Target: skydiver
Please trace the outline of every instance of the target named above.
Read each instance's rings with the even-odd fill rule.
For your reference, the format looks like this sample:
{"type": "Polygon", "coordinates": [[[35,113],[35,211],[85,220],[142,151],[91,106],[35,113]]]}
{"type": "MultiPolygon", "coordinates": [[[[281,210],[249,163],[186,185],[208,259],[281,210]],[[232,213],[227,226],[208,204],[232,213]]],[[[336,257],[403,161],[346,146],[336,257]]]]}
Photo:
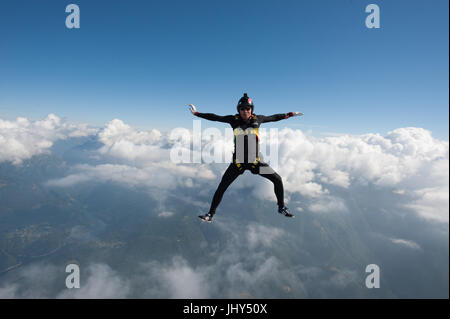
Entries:
{"type": "Polygon", "coordinates": [[[290,117],[304,115],[300,112],[293,112],[278,114],[267,116],[254,114],[254,104],[251,98],[245,92],[237,104],[237,110],[238,114],[233,115],[221,116],[210,113],[199,113],[193,104],[189,104],[190,110],[195,116],[209,120],[227,123],[231,125],[234,135],[234,145],[233,160],[230,164],[225,172],[219,185],[213,197],[209,212],[207,214],[198,216],[204,221],[211,222],[217,208],[220,203],[224,193],[229,186],[236,178],[247,170],[266,178],[274,184],[274,190],[277,200],[278,212],[284,216],[293,218],[294,216],[284,204],[284,191],[282,179],[268,164],[262,161],[259,143],[259,134],[258,129],[262,123],[279,121],[290,117]],[[252,141],[256,141],[253,148],[252,141]]]}

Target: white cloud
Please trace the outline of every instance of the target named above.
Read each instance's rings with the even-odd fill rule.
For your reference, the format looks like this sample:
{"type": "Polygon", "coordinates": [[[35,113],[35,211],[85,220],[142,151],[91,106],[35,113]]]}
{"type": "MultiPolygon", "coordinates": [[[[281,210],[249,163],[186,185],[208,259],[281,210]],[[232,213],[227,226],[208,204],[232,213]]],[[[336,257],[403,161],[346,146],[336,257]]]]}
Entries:
{"type": "Polygon", "coordinates": [[[2,286],[0,286],[0,298],[29,298],[33,299],[40,298],[52,298],[52,287],[58,278],[57,274],[59,269],[54,265],[49,264],[35,263],[18,269],[19,282],[4,282],[2,286]]]}
{"type": "Polygon", "coordinates": [[[330,278],[329,283],[330,285],[341,289],[346,287],[351,284],[358,284],[358,275],[356,271],[352,270],[342,269],[344,270],[339,270],[330,278]]]}
{"type": "Polygon", "coordinates": [[[157,215],[160,217],[170,217],[174,215],[174,213],[169,211],[164,211],[160,213],[157,215]]]}
{"type": "MultiPolygon", "coordinates": [[[[224,222],[218,220],[210,226],[217,227],[218,232],[222,233],[226,239],[220,247],[207,242],[198,244],[210,252],[213,262],[196,266],[190,265],[182,256],[175,256],[169,263],[153,262],[144,264],[144,277],[140,281],[152,283],[147,289],[146,296],[153,298],[157,297],[168,298],[218,298],[239,298],[249,294],[256,297],[263,290],[267,293],[267,289],[260,288],[269,286],[286,284],[296,282],[294,274],[283,268],[281,262],[274,256],[266,254],[266,249],[275,244],[280,245],[289,234],[278,228],[255,223],[248,225],[241,225],[231,220],[224,222]]],[[[302,289],[301,284],[297,289],[302,289]]]]}
{"type": "Polygon", "coordinates": [[[96,133],[96,129],[90,128],[85,124],[73,124],[67,123],[53,114],[49,114],[44,120],[31,121],[26,118],[19,117],[14,121],[9,121],[0,119],[0,162],[9,161],[16,165],[22,163],[23,160],[31,158],[34,155],[38,155],[44,153],[48,153],[50,148],[56,140],[63,139],[70,137],[74,137],[85,136],[96,133]]]}
{"type": "Polygon", "coordinates": [[[86,182],[114,182],[131,187],[137,187],[141,186],[149,188],[151,195],[161,200],[168,197],[155,189],[164,191],[178,187],[184,187],[191,188],[196,187],[208,180],[216,179],[216,175],[212,172],[206,164],[176,164],[170,161],[170,150],[167,145],[168,141],[159,131],[155,130],[149,132],[137,130],[117,119],[113,119],[98,133],[99,141],[105,144],[97,150],[105,160],[114,162],[97,165],[90,165],[82,164],[72,167],[72,173],[65,177],[48,181],[46,185],[50,186],[67,187],[86,182]]]}
{"type": "Polygon", "coordinates": [[[394,243],[400,245],[413,249],[421,249],[420,245],[415,242],[414,241],[397,238],[390,238],[389,240],[394,243]]]}
{"type": "Polygon", "coordinates": [[[310,211],[318,213],[330,213],[343,212],[347,212],[348,210],[343,200],[339,198],[330,196],[324,196],[314,201],[308,208],[310,211]]]}
{"type": "MultiPolygon", "coordinates": [[[[348,212],[346,202],[332,191],[337,187],[344,190],[352,186],[363,187],[369,183],[381,188],[386,188],[411,201],[405,206],[428,220],[448,224],[448,142],[433,139],[430,132],[419,128],[403,128],[389,132],[385,137],[378,134],[368,134],[357,136],[344,135],[319,139],[305,135],[299,130],[282,129],[279,133],[279,166],[277,170],[283,179],[287,198],[296,193],[309,198],[303,202],[311,204],[303,209],[319,213],[348,212]]],[[[295,282],[299,290],[303,289],[293,274],[285,269],[278,258],[267,253],[275,243],[282,245],[290,235],[282,229],[257,224],[243,225],[226,225],[219,220],[212,224],[226,233],[227,242],[221,247],[207,247],[215,258],[213,263],[202,266],[190,264],[180,256],[167,263],[154,262],[149,264],[145,275],[150,286],[155,287],[147,291],[148,297],[193,298],[206,298],[210,296],[238,297],[243,293],[250,292],[258,298],[262,287],[274,287],[281,283],[295,282]],[[220,284],[227,283],[225,291],[216,291],[220,284]],[[217,278],[217,269],[223,270],[221,278],[217,278]]],[[[161,194],[165,194],[177,187],[187,187],[191,193],[197,189],[203,194],[218,185],[224,166],[216,164],[175,164],[171,162],[167,137],[155,130],[148,132],[138,131],[118,120],[112,120],[99,132],[99,140],[105,145],[98,150],[104,163],[97,165],[82,164],[74,166],[70,174],[64,177],[49,181],[48,185],[66,187],[87,182],[113,182],[132,187],[148,186],[149,192],[161,199],[161,194]]],[[[15,163],[41,152],[47,151],[55,140],[85,134],[84,126],[77,126],[78,130],[66,125],[56,117],[50,116],[43,121],[31,122],[20,117],[14,122],[0,121],[0,144],[9,147],[5,152],[0,147],[0,160],[10,160],[15,163]]],[[[80,291],[62,291],[58,296],[62,298],[124,298],[130,295],[131,284],[105,265],[92,265],[80,291]]],[[[248,178],[239,178],[240,187],[254,187],[259,198],[274,200],[273,187],[269,181],[246,173],[248,178]]],[[[16,285],[0,287],[0,296],[25,297],[47,296],[45,290],[39,289],[39,296],[24,292],[16,285]]],[[[349,269],[331,276],[330,285],[344,287],[355,280],[355,273],[349,269]]],[[[415,249],[421,249],[418,244],[410,240],[390,238],[391,243],[415,249]]],[[[219,148],[228,149],[230,143],[224,139],[208,142],[211,149],[219,148]]],[[[195,195],[184,200],[208,208],[209,202],[200,204],[195,195]]],[[[158,209],[159,217],[170,217],[174,212],[158,209]]],[[[32,272],[33,285],[38,285],[37,277],[43,277],[42,273],[32,272]]],[[[83,236],[74,229],[72,236],[83,236]]]]}
{"type": "Polygon", "coordinates": [[[150,161],[158,161],[162,159],[168,159],[169,149],[161,149],[162,135],[159,131],[154,129],[149,132],[143,131],[138,131],[118,119],[114,119],[105,126],[98,135],[99,141],[105,145],[98,150],[102,154],[129,161],[135,161],[139,163],[144,163],[150,161]]]}
{"type": "Polygon", "coordinates": [[[88,181],[92,178],[86,174],[74,174],[67,176],[60,179],[50,180],[46,183],[47,185],[52,186],[69,187],[76,184],[88,181]]]}
{"type": "MultiPolygon", "coordinates": [[[[246,259],[242,258],[244,262],[240,262],[232,264],[228,264],[226,268],[226,279],[230,286],[230,291],[229,293],[231,296],[241,294],[244,292],[252,292],[254,293],[249,295],[258,294],[257,288],[259,285],[263,286],[268,283],[277,281],[277,275],[281,275],[282,270],[281,269],[282,266],[279,260],[273,256],[265,256],[256,264],[257,254],[252,254],[251,259],[255,264],[250,265],[246,259]]],[[[284,282],[285,280],[280,276],[278,279],[279,282],[284,282]]]]}
{"type": "Polygon", "coordinates": [[[218,247],[212,246],[207,247],[216,259],[213,265],[205,266],[202,270],[208,277],[211,284],[210,290],[215,294],[227,298],[270,298],[274,293],[275,288],[282,290],[285,286],[294,287],[299,295],[306,295],[303,285],[293,271],[284,268],[282,262],[275,256],[270,253],[273,246],[282,247],[293,238],[291,234],[279,228],[255,223],[248,225],[243,225],[230,219],[224,222],[218,220],[213,223],[227,239],[223,246],[218,247]],[[217,277],[218,268],[222,274],[221,278],[217,277]],[[212,288],[223,287],[219,292],[212,288]]]}
{"type": "Polygon", "coordinates": [[[12,299],[17,298],[18,293],[17,292],[19,288],[20,287],[16,284],[13,284],[5,286],[1,287],[0,285],[0,299],[12,299]]]}
{"type": "Polygon", "coordinates": [[[149,163],[146,167],[140,168],[128,165],[110,164],[91,165],[83,164],[75,166],[74,169],[76,172],[65,177],[48,181],[46,184],[50,186],[69,187],[80,183],[89,181],[106,182],[115,182],[132,187],[141,186],[163,189],[163,190],[172,189],[180,185],[184,185],[192,183],[192,178],[199,180],[205,180],[212,179],[216,176],[206,168],[201,170],[196,167],[183,166],[165,162],[159,163],[149,163]]]}
{"type": "Polygon", "coordinates": [[[417,212],[420,216],[428,220],[433,221],[448,223],[449,221],[449,190],[448,185],[446,186],[420,189],[412,192],[414,196],[415,194],[415,199],[411,203],[404,205],[407,207],[412,209],[417,212]]]}
{"type": "Polygon", "coordinates": [[[299,130],[284,129],[279,131],[279,159],[280,163],[279,172],[285,182],[285,189],[287,193],[297,192],[304,196],[319,199],[309,207],[314,211],[346,210],[343,202],[338,199],[328,203],[324,202],[330,194],[327,185],[332,185],[347,188],[351,185],[362,187],[370,183],[378,187],[384,187],[393,188],[393,191],[400,189],[403,195],[411,196],[411,202],[407,207],[414,210],[418,215],[429,220],[448,223],[449,210],[448,212],[449,146],[448,141],[442,141],[432,138],[430,131],[420,128],[398,128],[390,132],[384,137],[378,134],[352,135],[343,135],[318,139],[310,136],[306,136],[299,130]]]}
{"type": "Polygon", "coordinates": [[[165,264],[158,262],[151,262],[142,265],[144,271],[140,281],[146,283],[146,296],[153,298],[173,298],[177,299],[192,298],[209,298],[210,291],[209,289],[210,285],[205,273],[202,268],[194,268],[183,258],[179,256],[175,256],[169,263],[165,264]]]}
{"type": "Polygon", "coordinates": [[[295,131],[288,129],[284,129],[279,132],[281,167],[288,175],[294,174],[307,176],[308,178],[296,178],[302,183],[313,182],[316,177],[323,182],[347,188],[352,181],[365,183],[369,182],[382,186],[393,186],[406,179],[412,174],[417,174],[423,166],[443,158],[448,158],[448,143],[433,139],[429,131],[419,128],[401,128],[388,133],[386,137],[376,134],[367,134],[358,136],[346,135],[318,139],[306,136],[299,130],[295,131]]]}
{"type": "Polygon", "coordinates": [[[35,263],[22,267],[17,270],[17,275],[20,280],[6,280],[0,288],[0,299],[31,299],[54,298],[98,299],[125,298],[130,295],[131,288],[130,283],[127,279],[123,279],[118,273],[105,264],[101,263],[91,264],[84,271],[81,267],[80,276],[80,288],[69,289],[64,286],[65,278],[65,267],[49,264],[35,263]]]}
{"type": "Polygon", "coordinates": [[[250,247],[255,247],[260,244],[266,247],[270,247],[274,241],[279,239],[283,234],[283,230],[273,227],[269,227],[262,225],[256,224],[252,224],[248,226],[247,239],[249,243],[250,247]]]}
{"type": "Polygon", "coordinates": [[[106,264],[91,264],[87,270],[87,278],[85,279],[80,278],[80,288],[74,289],[67,289],[61,292],[57,297],[58,298],[93,299],[113,299],[126,298],[130,292],[130,283],[122,278],[106,264]]]}
{"type": "Polygon", "coordinates": [[[110,146],[119,141],[126,140],[132,141],[135,144],[153,144],[161,139],[161,133],[157,130],[153,129],[151,132],[141,131],[137,131],[128,125],[124,123],[118,119],[114,119],[108,123],[104,129],[99,134],[99,140],[105,144],[105,145],[110,146]]]}
{"type": "MultiPolygon", "coordinates": [[[[409,127],[396,129],[386,134],[343,135],[320,138],[305,135],[301,130],[283,129],[278,131],[278,167],[274,167],[283,179],[286,198],[296,193],[313,199],[310,209],[316,212],[335,211],[346,211],[345,203],[329,191],[335,186],[346,190],[351,186],[364,186],[370,184],[380,188],[385,187],[412,200],[406,207],[425,219],[448,223],[448,178],[449,146],[448,141],[441,141],[433,138],[430,131],[420,128],[409,127]]],[[[90,181],[112,181],[130,186],[142,186],[164,190],[176,187],[196,188],[200,190],[206,186],[215,188],[225,167],[216,163],[190,164],[177,164],[170,161],[170,149],[176,141],[156,130],[139,131],[117,119],[113,119],[98,133],[99,141],[105,144],[97,151],[107,163],[95,166],[83,165],[76,166],[71,174],[60,179],[49,181],[48,185],[67,186],[90,181]]],[[[54,140],[80,134],[88,134],[87,127],[82,125],[70,126],[51,113],[45,120],[32,122],[20,117],[14,122],[0,121],[0,160],[9,160],[16,163],[35,154],[47,151],[54,140]]],[[[237,179],[235,188],[250,187],[257,198],[275,200],[272,184],[268,181],[251,176],[237,179]]],[[[206,152],[217,151],[228,161],[232,142],[226,132],[220,136],[205,136],[201,144],[206,152]]],[[[190,150],[193,132],[185,129],[178,140],[186,150],[190,150]]]]}

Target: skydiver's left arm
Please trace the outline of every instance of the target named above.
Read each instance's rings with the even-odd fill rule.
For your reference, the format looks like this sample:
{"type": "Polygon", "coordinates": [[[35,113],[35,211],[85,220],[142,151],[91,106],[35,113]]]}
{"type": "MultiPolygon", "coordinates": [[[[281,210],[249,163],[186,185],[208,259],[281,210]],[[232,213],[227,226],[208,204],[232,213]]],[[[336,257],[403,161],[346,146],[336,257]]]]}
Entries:
{"type": "Polygon", "coordinates": [[[259,115],[258,117],[260,122],[262,123],[269,122],[273,122],[278,121],[289,118],[290,117],[303,115],[303,113],[299,112],[291,112],[287,113],[276,114],[269,116],[259,115]]]}

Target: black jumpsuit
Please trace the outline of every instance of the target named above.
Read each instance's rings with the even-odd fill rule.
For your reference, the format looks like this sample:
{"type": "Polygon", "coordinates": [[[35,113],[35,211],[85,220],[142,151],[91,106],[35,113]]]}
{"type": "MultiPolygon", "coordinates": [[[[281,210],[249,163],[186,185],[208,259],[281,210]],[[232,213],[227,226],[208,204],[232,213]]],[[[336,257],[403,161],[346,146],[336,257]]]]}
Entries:
{"type": "Polygon", "coordinates": [[[259,148],[259,138],[258,131],[260,124],[267,122],[273,122],[288,118],[294,114],[290,113],[277,114],[270,116],[256,115],[252,115],[246,123],[239,115],[220,116],[212,113],[197,113],[194,115],[208,120],[228,123],[232,126],[234,134],[234,144],[233,161],[226,170],[212,200],[209,214],[214,215],[217,207],[220,203],[224,193],[229,186],[237,177],[245,172],[245,170],[250,170],[253,174],[257,174],[270,180],[274,185],[274,189],[279,208],[284,207],[284,190],[281,177],[266,163],[261,160],[261,156],[259,148]]]}

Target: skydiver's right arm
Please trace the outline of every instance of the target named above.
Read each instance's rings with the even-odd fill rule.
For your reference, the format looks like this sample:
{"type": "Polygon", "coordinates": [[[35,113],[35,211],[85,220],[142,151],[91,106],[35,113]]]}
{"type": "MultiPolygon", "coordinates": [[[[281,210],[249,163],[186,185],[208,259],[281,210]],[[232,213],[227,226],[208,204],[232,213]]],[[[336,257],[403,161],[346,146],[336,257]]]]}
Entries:
{"type": "Polygon", "coordinates": [[[234,116],[230,115],[225,116],[221,116],[211,113],[199,113],[197,112],[196,116],[203,118],[207,120],[222,122],[226,123],[230,123],[234,118],[234,116]]]}
{"type": "Polygon", "coordinates": [[[221,116],[211,113],[199,113],[195,107],[194,105],[190,104],[191,108],[190,109],[191,111],[195,116],[203,118],[207,120],[222,122],[226,123],[230,123],[234,118],[235,117],[231,115],[225,116],[221,116]]]}

